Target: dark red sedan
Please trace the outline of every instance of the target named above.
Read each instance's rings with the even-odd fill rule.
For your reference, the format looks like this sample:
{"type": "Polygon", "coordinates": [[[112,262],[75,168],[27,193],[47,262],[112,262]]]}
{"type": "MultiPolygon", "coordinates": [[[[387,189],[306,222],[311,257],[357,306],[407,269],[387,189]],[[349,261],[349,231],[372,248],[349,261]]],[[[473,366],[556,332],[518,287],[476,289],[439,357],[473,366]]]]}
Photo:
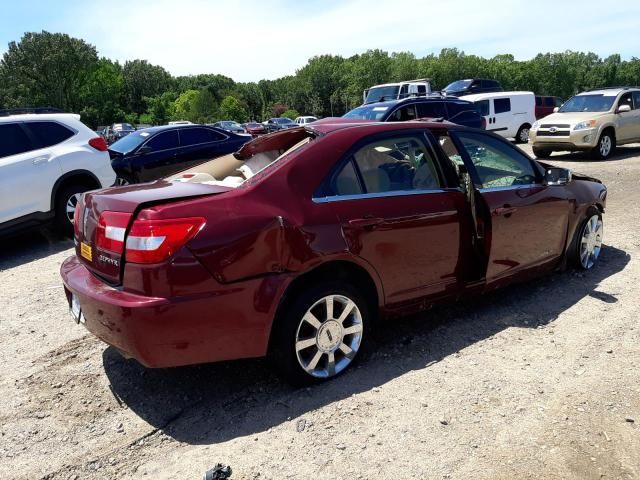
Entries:
{"type": "Polygon", "coordinates": [[[291,381],[303,384],[334,377],[351,365],[371,337],[376,317],[419,311],[436,301],[484,291],[559,268],[570,262],[586,270],[595,266],[601,249],[607,189],[600,181],[536,162],[506,141],[488,132],[436,122],[358,123],[321,123],[287,130],[253,140],[232,155],[223,156],[166,179],[140,185],[112,188],[85,194],[75,214],[76,255],[66,260],[60,269],[73,316],[103,341],[150,367],[165,367],[268,355],[291,381]]]}
{"type": "Polygon", "coordinates": [[[243,127],[246,131],[248,133],[255,137],[255,136],[262,135],[268,133],[266,128],[263,124],[256,122],[250,122],[242,124],[243,127]]]}

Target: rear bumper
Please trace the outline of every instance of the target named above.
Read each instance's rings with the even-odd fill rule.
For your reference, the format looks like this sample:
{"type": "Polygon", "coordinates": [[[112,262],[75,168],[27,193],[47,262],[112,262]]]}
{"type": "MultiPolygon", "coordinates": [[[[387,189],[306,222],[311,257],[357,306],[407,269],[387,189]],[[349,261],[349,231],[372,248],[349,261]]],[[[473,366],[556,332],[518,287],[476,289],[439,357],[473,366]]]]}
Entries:
{"type": "Polygon", "coordinates": [[[93,334],[106,343],[121,351],[125,356],[134,358],[147,367],[170,367],[242,358],[259,357],[266,354],[270,330],[280,292],[286,288],[287,277],[283,276],[252,280],[228,287],[220,285],[219,289],[204,295],[184,296],[173,298],[148,297],[112,287],[97,278],[75,256],[67,259],[61,266],[61,274],[67,299],[70,304],[72,294],[78,298],[85,321],[84,325],[93,334]]]}

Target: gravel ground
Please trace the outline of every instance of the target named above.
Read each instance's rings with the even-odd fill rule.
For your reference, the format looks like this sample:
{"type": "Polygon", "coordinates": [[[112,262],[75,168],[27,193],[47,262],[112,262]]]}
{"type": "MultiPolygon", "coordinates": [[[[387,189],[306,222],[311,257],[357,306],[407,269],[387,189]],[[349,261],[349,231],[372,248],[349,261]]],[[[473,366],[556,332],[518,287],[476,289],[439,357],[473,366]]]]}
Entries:
{"type": "Polygon", "coordinates": [[[511,287],[478,299],[434,309],[425,314],[384,325],[376,352],[345,376],[316,388],[296,390],[279,381],[263,361],[244,361],[167,370],[148,370],[119,356],[70,320],[58,273],[61,262],[72,253],[72,243],[41,232],[1,243],[0,272],[0,478],[93,479],[131,478],[196,479],[218,462],[232,465],[234,479],[330,478],[457,479],[634,479],[640,477],[640,345],[638,285],[640,281],[640,208],[640,146],[621,147],[613,161],[597,162],[580,155],[556,155],[551,162],[602,178],[610,189],[605,221],[605,244],[598,268],[588,273],[564,271],[530,283],[511,287]]]}

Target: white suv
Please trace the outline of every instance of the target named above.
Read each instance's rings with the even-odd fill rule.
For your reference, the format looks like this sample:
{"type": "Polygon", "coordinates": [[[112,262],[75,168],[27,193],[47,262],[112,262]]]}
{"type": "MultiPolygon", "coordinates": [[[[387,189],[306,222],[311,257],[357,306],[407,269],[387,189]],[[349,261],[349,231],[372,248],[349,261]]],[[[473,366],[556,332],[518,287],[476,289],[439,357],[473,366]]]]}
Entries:
{"type": "Polygon", "coordinates": [[[79,115],[62,113],[24,114],[12,115],[6,110],[0,118],[0,234],[9,234],[23,228],[53,220],[60,233],[68,234],[73,231],[73,216],[78,197],[83,192],[113,185],[116,177],[111,165],[106,142],[81,122],[79,115]]]}

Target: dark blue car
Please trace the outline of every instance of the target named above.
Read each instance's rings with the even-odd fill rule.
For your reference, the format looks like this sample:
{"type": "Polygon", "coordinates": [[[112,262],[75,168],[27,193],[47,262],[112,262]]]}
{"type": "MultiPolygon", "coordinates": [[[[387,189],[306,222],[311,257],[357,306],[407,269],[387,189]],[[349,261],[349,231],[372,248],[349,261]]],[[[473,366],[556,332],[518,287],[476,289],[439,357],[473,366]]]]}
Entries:
{"type": "Polygon", "coordinates": [[[148,128],[136,131],[116,142],[109,147],[112,166],[117,176],[116,183],[121,185],[149,181],[164,177],[222,155],[234,152],[251,139],[251,135],[240,135],[217,128],[203,125],[168,125],[148,128]]]}
{"type": "Polygon", "coordinates": [[[475,128],[484,128],[484,122],[474,103],[452,97],[435,95],[427,97],[412,97],[404,99],[365,104],[346,113],[343,117],[362,120],[387,121],[408,121],[423,118],[441,118],[460,125],[475,128]]]}

